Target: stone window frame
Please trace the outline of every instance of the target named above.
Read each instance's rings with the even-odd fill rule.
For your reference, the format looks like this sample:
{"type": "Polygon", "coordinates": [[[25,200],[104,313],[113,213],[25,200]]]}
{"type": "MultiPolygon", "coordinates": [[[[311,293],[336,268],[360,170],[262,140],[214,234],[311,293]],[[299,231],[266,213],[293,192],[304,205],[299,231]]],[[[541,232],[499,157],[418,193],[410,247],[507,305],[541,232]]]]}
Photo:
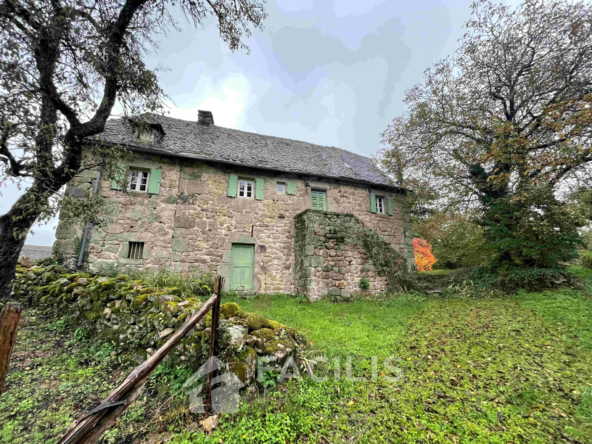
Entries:
{"type": "MultiPolygon", "coordinates": [[[[128,169],[128,173],[127,190],[129,191],[141,193],[148,193],[149,185],[150,187],[150,182],[151,170],[147,168],[143,168],[139,167],[129,166],[128,169]],[[131,188],[131,184],[132,176],[134,172],[147,173],[146,178],[146,186],[145,190],[135,189],[131,188]]],[[[136,186],[139,186],[137,182],[136,181],[136,186]]]]}
{"type": "Polygon", "coordinates": [[[277,190],[278,194],[287,194],[287,182],[283,181],[278,181],[277,184],[277,190]],[[280,186],[283,186],[283,191],[280,191],[280,186]]]}
{"type": "Polygon", "coordinates": [[[250,199],[255,199],[255,179],[251,178],[239,177],[237,183],[237,197],[241,198],[250,199]],[[247,194],[247,187],[250,182],[251,186],[251,195],[249,196],[245,194],[247,194]],[[244,193],[245,195],[241,195],[241,182],[245,183],[244,184],[244,193]]]}
{"type": "Polygon", "coordinates": [[[376,213],[379,214],[386,215],[387,197],[382,195],[377,195],[375,196],[376,202],[376,213]]]}

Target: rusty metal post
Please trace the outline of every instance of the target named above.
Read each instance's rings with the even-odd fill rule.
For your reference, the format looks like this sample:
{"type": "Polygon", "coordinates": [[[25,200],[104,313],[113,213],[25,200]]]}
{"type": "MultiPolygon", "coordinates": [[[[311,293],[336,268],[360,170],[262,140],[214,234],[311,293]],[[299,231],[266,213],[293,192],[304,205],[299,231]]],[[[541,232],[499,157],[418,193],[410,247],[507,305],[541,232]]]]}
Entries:
{"type": "Polygon", "coordinates": [[[4,385],[9,366],[11,356],[16,340],[17,333],[21,312],[21,304],[8,302],[3,308],[0,314],[0,395],[4,390],[4,385]]]}
{"type": "Polygon", "coordinates": [[[217,296],[216,301],[212,308],[212,318],[210,336],[210,347],[208,361],[208,379],[206,387],[206,397],[205,408],[208,414],[213,414],[213,408],[211,395],[213,374],[215,371],[213,368],[213,360],[216,344],[216,334],[219,320],[221,299],[224,278],[218,276],[215,283],[214,291],[217,296]]]}

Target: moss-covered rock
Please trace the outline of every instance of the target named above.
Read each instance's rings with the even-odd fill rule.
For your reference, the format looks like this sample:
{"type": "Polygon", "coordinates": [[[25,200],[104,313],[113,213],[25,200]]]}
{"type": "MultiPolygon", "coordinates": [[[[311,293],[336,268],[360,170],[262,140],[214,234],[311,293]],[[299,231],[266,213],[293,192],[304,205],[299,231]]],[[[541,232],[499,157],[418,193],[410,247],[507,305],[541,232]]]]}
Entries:
{"type": "Polygon", "coordinates": [[[295,346],[293,342],[288,340],[282,339],[278,339],[265,342],[262,350],[262,354],[269,356],[271,362],[277,362],[282,363],[293,351],[295,346]]]}
{"type": "Polygon", "coordinates": [[[133,310],[139,310],[144,307],[143,306],[149,302],[149,295],[150,294],[144,293],[135,297],[132,302],[131,307],[133,310]]]}
{"type": "Polygon", "coordinates": [[[229,319],[233,317],[234,317],[241,312],[241,310],[238,304],[231,302],[230,303],[226,303],[221,305],[220,308],[220,315],[222,319],[229,319]]]}
{"type": "Polygon", "coordinates": [[[268,318],[268,324],[271,329],[276,330],[281,329],[283,326],[284,325],[276,321],[270,320],[268,318]]]}
{"type": "Polygon", "coordinates": [[[251,383],[256,373],[257,359],[257,353],[251,348],[246,348],[241,351],[237,359],[230,362],[229,365],[229,370],[237,376],[243,383],[247,385],[251,383]]]}
{"type": "Polygon", "coordinates": [[[263,341],[266,341],[271,340],[276,338],[276,335],[274,330],[267,328],[261,328],[263,329],[256,330],[251,333],[251,335],[263,341]]]}
{"type": "Polygon", "coordinates": [[[240,316],[242,320],[244,325],[248,328],[249,332],[250,332],[264,328],[268,328],[273,329],[273,328],[268,319],[261,315],[257,313],[241,313],[240,316]]]}

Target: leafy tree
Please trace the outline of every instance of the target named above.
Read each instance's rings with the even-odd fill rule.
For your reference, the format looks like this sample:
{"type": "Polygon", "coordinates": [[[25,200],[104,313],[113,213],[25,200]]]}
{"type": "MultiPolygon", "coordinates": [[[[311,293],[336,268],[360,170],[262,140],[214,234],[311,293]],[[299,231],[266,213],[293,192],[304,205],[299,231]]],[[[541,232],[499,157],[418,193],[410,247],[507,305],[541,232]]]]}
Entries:
{"type": "Polygon", "coordinates": [[[414,232],[431,244],[433,253],[438,259],[436,268],[454,269],[463,267],[489,265],[491,253],[486,248],[483,234],[484,230],[469,217],[460,213],[442,212],[437,212],[428,218],[416,221],[414,232]]]}
{"type": "Polygon", "coordinates": [[[569,180],[590,174],[592,156],[592,7],[585,2],[527,0],[517,9],[485,0],[478,0],[472,6],[472,16],[466,25],[467,30],[456,52],[427,70],[423,82],[406,93],[407,114],[394,120],[382,136],[388,147],[381,153],[382,165],[406,183],[421,183],[425,189],[435,190],[447,203],[481,208],[481,220],[487,239],[496,250],[495,266],[547,267],[572,257],[577,240],[577,225],[583,222],[574,217],[556,197],[557,187],[569,180]]]}
{"type": "Polygon", "coordinates": [[[424,271],[430,271],[437,260],[432,253],[432,246],[428,242],[423,239],[415,238],[413,241],[414,250],[416,266],[417,270],[421,272],[424,271]]]}
{"type": "MultiPolygon", "coordinates": [[[[157,82],[156,71],[146,68],[141,56],[154,45],[154,36],[176,26],[169,9],[175,4],[162,0],[0,0],[0,39],[3,43],[0,52],[0,180],[24,181],[29,187],[8,212],[0,217],[0,300],[8,297],[17,259],[28,232],[35,222],[49,218],[59,210],[59,190],[83,169],[102,166],[106,175],[113,174],[112,149],[94,144],[90,156],[83,156],[83,149],[94,135],[101,133],[116,101],[120,103],[127,114],[136,114],[144,110],[157,110],[161,108],[164,95],[157,82]]],[[[211,15],[217,20],[221,37],[232,50],[246,48],[242,38],[251,34],[251,28],[260,27],[265,16],[262,0],[181,0],[179,4],[185,15],[195,25],[201,24],[211,15]]]]}

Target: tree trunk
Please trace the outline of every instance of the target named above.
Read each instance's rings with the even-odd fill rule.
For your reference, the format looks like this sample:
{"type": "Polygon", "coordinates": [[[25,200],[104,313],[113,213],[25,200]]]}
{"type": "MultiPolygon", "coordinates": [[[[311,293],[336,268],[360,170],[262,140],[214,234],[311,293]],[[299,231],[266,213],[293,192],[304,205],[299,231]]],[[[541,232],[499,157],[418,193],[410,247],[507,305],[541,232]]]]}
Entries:
{"type": "Polygon", "coordinates": [[[12,284],[15,274],[15,270],[20,253],[22,248],[25,243],[27,234],[41,213],[35,208],[39,208],[40,204],[39,200],[43,198],[44,193],[40,193],[35,185],[34,185],[22,195],[8,212],[0,217],[0,301],[7,301],[10,297],[12,290],[12,284]]]}

